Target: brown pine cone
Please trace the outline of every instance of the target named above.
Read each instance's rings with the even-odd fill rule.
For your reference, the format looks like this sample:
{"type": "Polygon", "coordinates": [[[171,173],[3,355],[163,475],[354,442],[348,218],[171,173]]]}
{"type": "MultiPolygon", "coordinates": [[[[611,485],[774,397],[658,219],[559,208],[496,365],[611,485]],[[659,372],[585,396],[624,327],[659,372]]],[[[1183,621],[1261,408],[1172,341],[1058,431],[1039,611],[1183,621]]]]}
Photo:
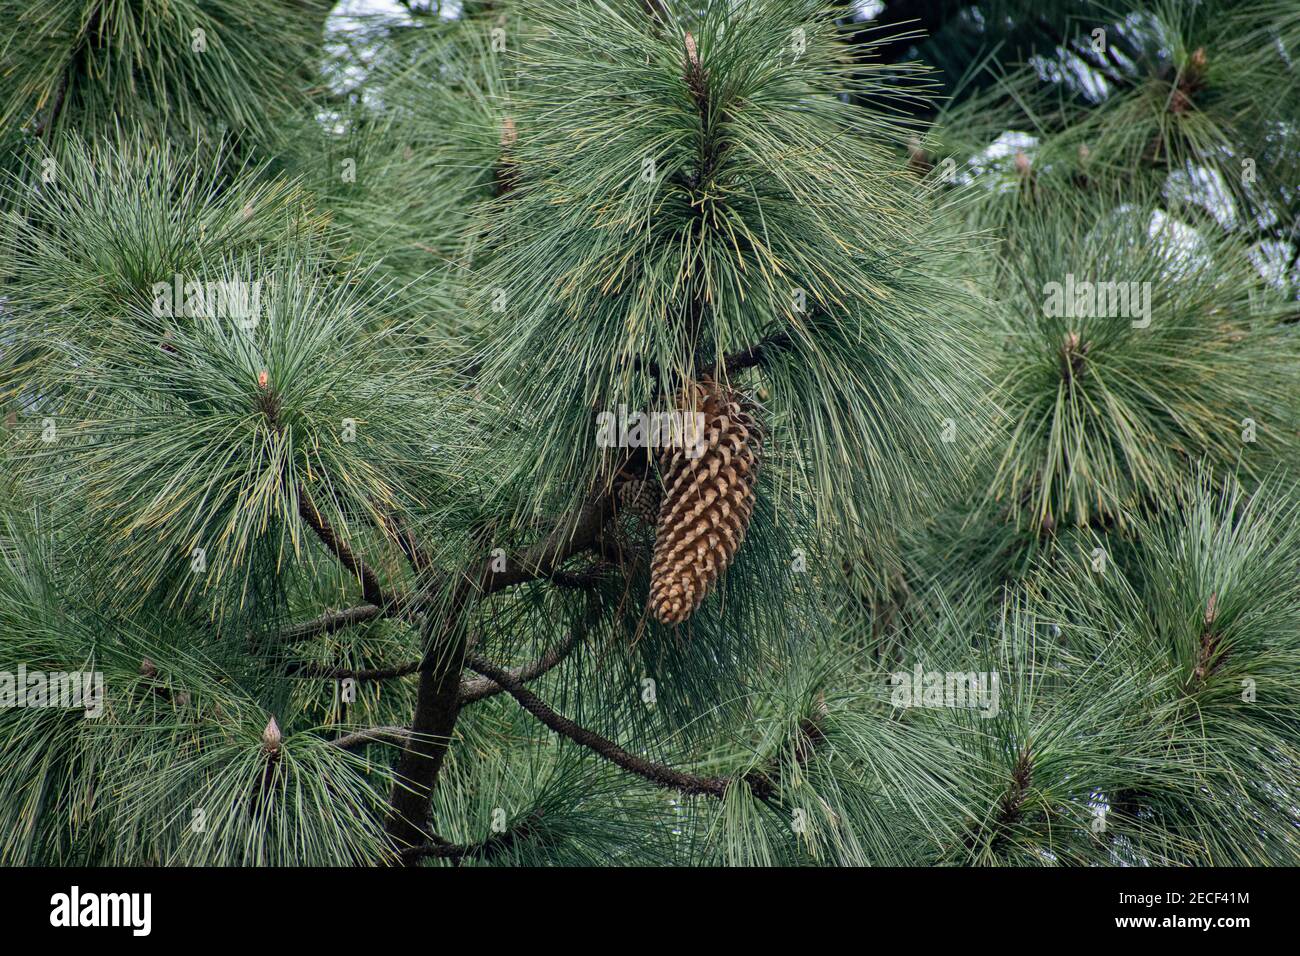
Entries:
{"type": "Polygon", "coordinates": [[[753,510],[762,436],[741,395],[707,378],[684,389],[678,408],[686,415],[703,413],[703,430],[695,447],[667,447],[660,453],[659,466],[665,494],[659,511],[651,572],[650,608],[656,619],[665,624],[680,624],[700,606],[708,590],[732,562],[743,541],[753,510]]]}
{"type": "Polygon", "coordinates": [[[617,486],[617,502],[619,512],[632,515],[642,524],[651,528],[655,527],[662,497],[661,488],[656,480],[628,479],[617,486]]]}

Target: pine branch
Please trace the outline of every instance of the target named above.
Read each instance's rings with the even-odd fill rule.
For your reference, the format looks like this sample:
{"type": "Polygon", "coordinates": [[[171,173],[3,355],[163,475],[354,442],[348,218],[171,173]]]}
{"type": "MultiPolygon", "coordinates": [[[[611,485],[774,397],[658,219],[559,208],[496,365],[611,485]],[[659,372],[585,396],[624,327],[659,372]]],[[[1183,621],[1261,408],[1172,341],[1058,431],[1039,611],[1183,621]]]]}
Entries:
{"type": "Polygon", "coordinates": [[[728,778],[700,776],[683,772],[629,753],[617,744],[559,714],[527,689],[512,675],[477,655],[466,654],[465,665],[499,685],[525,709],[551,730],[593,751],[623,769],[667,789],[673,789],[688,795],[704,794],[720,798],[724,795],[730,782],[728,778]]]}
{"type": "Polygon", "coordinates": [[[333,668],[309,664],[297,663],[290,665],[289,676],[308,678],[335,679],[351,679],[369,681],[385,680],[414,674],[420,667],[420,662],[414,661],[387,667],[364,669],[333,668]]]}
{"type": "Polygon", "coordinates": [[[369,603],[379,608],[403,611],[407,605],[406,600],[398,595],[386,593],[374,572],[365,563],[339,536],[335,530],[323,517],[307,496],[304,489],[300,487],[298,491],[299,513],[304,521],[335,556],[362,584],[363,595],[369,603]]]}
{"type": "Polygon", "coordinates": [[[579,590],[588,590],[597,586],[611,566],[609,562],[603,560],[586,569],[573,572],[558,570],[551,574],[549,578],[553,583],[562,588],[579,590]]]}
{"type": "Polygon", "coordinates": [[[345,628],[370,621],[384,616],[384,609],[372,604],[363,604],[351,608],[335,611],[327,611],[316,618],[296,624],[282,633],[281,640],[285,642],[296,641],[332,633],[345,628]]]}
{"type": "Polygon", "coordinates": [[[470,579],[477,582],[479,594],[486,596],[516,585],[541,578],[554,578],[565,560],[592,547],[597,542],[600,530],[613,512],[613,497],[607,494],[600,494],[591,497],[582,505],[573,521],[562,520],[546,538],[515,556],[506,559],[504,570],[494,571],[492,561],[484,562],[478,569],[466,572],[470,579]]]}
{"type": "Polygon", "coordinates": [[[446,616],[435,622],[433,615],[427,615],[420,633],[426,650],[419,669],[419,683],[410,736],[395,768],[386,828],[390,842],[399,851],[424,844],[429,835],[427,831],[431,799],[460,710],[460,675],[467,646],[466,631],[459,624],[472,596],[468,577],[463,577],[454,584],[446,616]]]}
{"type": "Polygon", "coordinates": [[[404,747],[409,739],[410,733],[406,728],[394,726],[386,726],[366,729],[342,736],[330,741],[331,746],[347,750],[373,743],[389,743],[404,747]]]}
{"type": "MultiPolygon", "coordinates": [[[[582,640],[583,632],[576,630],[562,642],[533,661],[507,672],[509,677],[518,684],[525,684],[543,675],[563,662],[582,640]]],[[[506,689],[495,680],[485,678],[462,681],[460,693],[462,705],[497,695],[506,689]]]]}
{"type": "MultiPolygon", "coordinates": [[[[685,772],[631,754],[615,743],[561,715],[523,686],[516,673],[508,672],[477,655],[467,654],[464,663],[507,692],[525,709],[551,730],[595,752],[621,768],[664,788],[676,790],[686,795],[706,795],[722,799],[736,777],[705,777],[685,772]]],[[[815,714],[801,722],[794,748],[794,760],[799,765],[806,765],[825,738],[822,723],[826,715],[825,703],[821,701],[815,714]]],[[[751,770],[741,777],[758,800],[771,801],[778,792],[779,758],[775,758],[769,768],[751,770]]]]}
{"type": "Polygon", "coordinates": [[[544,539],[506,562],[505,570],[495,571],[492,560],[463,569],[454,579],[443,617],[436,622],[427,614],[422,636],[425,653],[419,668],[420,680],[410,742],[398,761],[390,803],[389,836],[400,849],[425,842],[430,800],[460,710],[461,673],[468,637],[459,624],[472,602],[515,585],[553,575],[566,559],[594,545],[602,528],[613,512],[613,495],[598,493],[589,497],[572,518],[562,519],[544,539]]]}
{"type": "MultiPolygon", "coordinates": [[[[310,679],[352,679],[362,681],[379,681],[407,676],[421,671],[421,661],[411,661],[404,664],[378,668],[358,669],[325,667],[311,664],[296,663],[289,666],[288,676],[310,679]]],[[[535,660],[511,672],[520,682],[528,682],[559,665],[580,641],[575,633],[559,645],[535,660]]],[[[492,682],[484,679],[463,681],[461,685],[461,703],[471,702],[500,693],[502,689],[492,682]]]]}
{"type": "MultiPolygon", "coordinates": [[[[386,667],[356,669],[341,667],[332,667],[300,662],[291,663],[286,672],[288,676],[310,679],[351,679],[367,681],[387,680],[411,675],[421,670],[421,661],[412,661],[386,667]]],[[[552,669],[564,660],[582,640],[584,631],[578,630],[569,635],[565,640],[536,659],[510,672],[521,682],[528,682],[552,669]]],[[[461,682],[461,702],[471,702],[500,693],[502,688],[487,680],[471,680],[461,682]]]]}
{"type": "Polygon", "coordinates": [[[991,852],[998,853],[1010,839],[1011,830],[1022,818],[1031,785],[1033,767],[1031,750],[1025,749],[1018,756],[1012,770],[1012,777],[1010,785],[1000,798],[995,824],[995,836],[990,845],[991,852]]]}
{"type": "Polygon", "coordinates": [[[412,569],[417,575],[426,572],[433,567],[433,562],[427,551],[418,542],[414,534],[401,516],[395,515],[389,515],[387,520],[392,526],[391,530],[412,569]]]}
{"type": "Polygon", "coordinates": [[[409,863],[425,857],[462,861],[466,859],[487,860],[505,853],[520,841],[535,834],[541,818],[541,812],[535,810],[518,823],[499,833],[493,834],[478,843],[470,844],[455,844],[438,838],[426,844],[403,851],[403,861],[409,863]]]}
{"type": "Polygon", "coordinates": [[[748,368],[765,364],[776,353],[789,347],[793,341],[790,332],[783,330],[766,336],[749,348],[725,356],[715,370],[715,378],[724,373],[734,373],[748,368]]]}
{"type": "MultiPolygon", "coordinates": [[[[726,355],[714,366],[713,375],[715,379],[753,367],[766,365],[777,353],[793,345],[793,339],[788,330],[782,330],[765,336],[752,346],[726,355]]],[[[660,372],[658,365],[651,361],[637,358],[634,367],[654,377],[658,376],[660,372]]]]}
{"type": "MultiPolygon", "coordinates": [[[[590,502],[580,511],[575,539],[565,542],[561,525],[545,540],[506,562],[506,571],[494,572],[490,560],[478,570],[465,572],[484,581],[483,593],[489,594],[517,584],[545,577],[562,587],[587,589],[596,586],[604,569],[600,563],[577,573],[560,570],[557,566],[573,555],[592,547],[613,501],[606,498],[598,502],[590,502]]],[[[295,625],[283,635],[286,639],[299,639],[328,633],[394,613],[410,615],[413,601],[402,595],[386,596],[378,579],[360,557],[356,555],[299,490],[300,515],[344,566],[361,580],[365,597],[370,603],[339,611],[326,612],[314,619],[295,625]]],[[[433,567],[432,560],[400,518],[392,517],[397,540],[413,569],[421,573],[433,567]]]]}
{"type": "MultiPolygon", "coordinates": [[[[806,766],[825,739],[823,724],[828,712],[823,698],[819,698],[814,714],[801,720],[793,748],[793,759],[796,766],[806,766]]],[[[745,778],[752,792],[761,799],[768,800],[775,796],[778,788],[778,781],[781,771],[779,754],[770,763],[767,768],[750,771],[745,778]]]]}

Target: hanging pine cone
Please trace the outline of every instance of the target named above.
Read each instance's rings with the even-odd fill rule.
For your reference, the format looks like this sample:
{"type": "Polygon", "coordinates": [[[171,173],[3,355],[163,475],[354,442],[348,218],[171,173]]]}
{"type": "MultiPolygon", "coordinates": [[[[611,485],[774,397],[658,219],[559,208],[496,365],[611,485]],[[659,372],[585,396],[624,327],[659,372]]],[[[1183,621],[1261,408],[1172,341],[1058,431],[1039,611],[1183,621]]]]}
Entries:
{"type": "Polygon", "coordinates": [[[663,480],[664,498],[659,511],[651,572],[650,608],[656,619],[665,624],[681,624],[698,608],[710,587],[732,562],[744,539],[753,510],[762,435],[737,392],[706,379],[686,389],[678,406],[684,414],[703,413],[703,430],[697,447],[668,447],[660,454],[659,467],[663,480]]]}
{"type": "Polygon", "coordinates": [[[617,486],[618,512],[632,515],[643,525],[653,528],[656,524],[662,496],[658,482],[653,480],[628,479],[617,486]]]}

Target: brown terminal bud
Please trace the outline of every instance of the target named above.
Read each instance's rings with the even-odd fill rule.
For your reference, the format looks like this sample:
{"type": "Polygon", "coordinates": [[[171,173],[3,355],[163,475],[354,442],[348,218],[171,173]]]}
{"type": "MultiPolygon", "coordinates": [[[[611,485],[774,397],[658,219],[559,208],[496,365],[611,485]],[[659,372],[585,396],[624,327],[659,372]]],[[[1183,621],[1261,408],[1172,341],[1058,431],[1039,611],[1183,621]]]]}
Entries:
{"type": "Polygon", "coordinates": [[[272,716],[262,734],[263,751],[269,756],[278,755],[282,742],[282,733],[274,716],[272,716]]]}
{"type": "Polygon", "coordinates": [[[910,168],[920,175],[924,175],[933,169],[934,165],[928,153],[922,145],[918,137],[914,136],[909,139],[908,146],[908,163],[910,168]]]}
{"type": "Polygon", "coordinates": [[[692,70],[698,70],[700,66],[696,42],[692,34],[688,30],[684,35],[684,41],[688,64],[692,70]]]}

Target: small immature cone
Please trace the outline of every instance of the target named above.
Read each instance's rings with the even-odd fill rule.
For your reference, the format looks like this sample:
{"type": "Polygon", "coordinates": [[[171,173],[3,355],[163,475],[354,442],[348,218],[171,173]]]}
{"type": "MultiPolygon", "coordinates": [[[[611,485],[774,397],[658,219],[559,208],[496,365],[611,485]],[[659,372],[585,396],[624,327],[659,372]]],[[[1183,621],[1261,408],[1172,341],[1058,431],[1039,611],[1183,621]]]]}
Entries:
{"type": "Polygon", "coordinates": [[[664,497],[659,512],[651,571],[650,609],[658,621],[665,624],[681,624],[700,606],[709,589],[732,562],[745,536],[755,503],[755,486],[761,451],[761,434],[738,394],[708,379],[687,387],[678,405],[687,420],[697,411],[703,415],[703,434],[686,436],[688,441],[674,443],[661,453],[659,465],[664,484],[664,497]]]}

